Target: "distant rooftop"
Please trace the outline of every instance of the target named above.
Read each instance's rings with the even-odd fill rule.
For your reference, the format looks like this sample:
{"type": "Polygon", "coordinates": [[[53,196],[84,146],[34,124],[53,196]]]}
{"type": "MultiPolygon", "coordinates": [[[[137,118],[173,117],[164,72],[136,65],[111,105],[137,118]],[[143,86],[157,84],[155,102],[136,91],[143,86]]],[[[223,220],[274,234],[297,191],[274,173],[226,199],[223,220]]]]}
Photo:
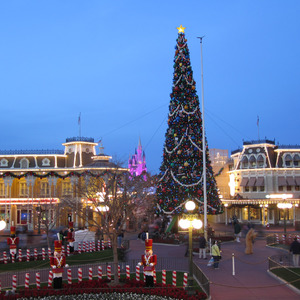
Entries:
{"type": "Polygon", "coordinates": [[[73,137],[69,138],[66,138],[66,143],[79,141],[88,142],[94,143],[94,138],[82,137],[73,137]]]}
{"type": "Polygon", "coordinates": [[[277,145],[278,149],[300,149],[300,145],[278,145],[278,147],[277,145]]]}
{"type": "Polygon", "coordinates": [[[243,141],[243,145],[259,144],[264,144],[266,143],[275,145],[275,138],[272,142],[272,140],[264,139],[259,139],[259,140],[243,141]]]}
{"type": "Polygon", "coordinates": [[[64,154],[64,151],[62,150],[0,150],[0,155],[14,155],[21,154],[19,155],[34,154],[41,154],[39,155],[48,154],[64,154]]]}

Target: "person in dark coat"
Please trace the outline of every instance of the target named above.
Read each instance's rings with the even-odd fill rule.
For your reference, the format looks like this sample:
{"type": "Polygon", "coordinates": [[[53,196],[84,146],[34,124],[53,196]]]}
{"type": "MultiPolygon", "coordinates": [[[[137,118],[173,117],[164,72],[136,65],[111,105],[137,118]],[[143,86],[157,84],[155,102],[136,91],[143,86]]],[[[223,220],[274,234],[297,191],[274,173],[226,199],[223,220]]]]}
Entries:
{"type": "Polygon", "coordinates": [[[234,225],[234,234],[236,238],[236,241],[239,242],[240,242],[241,228],[241,226],[237,220],[236,223],[234,225]]]}
{"type": "Polygon", "coordinates": [[[199,243],[199,258],[202,258],[203,256],[203,259],[206,259],[206,240],[203,233],[200,234],[199,243]]]}
{"type": "Polygon", "coordinates": [[[293,257],[293,262],[295,267],[298,267],[299,265],[300,249],[300,244],[297,239],[297,237],[295,237],[293,242],[291,243],[290,248],[290,252],[292,253],[293,257]]]}

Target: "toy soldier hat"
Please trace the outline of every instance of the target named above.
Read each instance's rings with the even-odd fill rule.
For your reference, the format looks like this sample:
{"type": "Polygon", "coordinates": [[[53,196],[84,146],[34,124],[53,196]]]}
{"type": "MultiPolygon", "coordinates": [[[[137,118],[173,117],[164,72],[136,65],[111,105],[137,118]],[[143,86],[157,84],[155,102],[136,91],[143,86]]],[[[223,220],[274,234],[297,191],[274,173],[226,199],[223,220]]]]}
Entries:
{"type": "Polygon", "coordinates": [[[57,252],[61,252],[62,248],[62,242],[58,240],[54,241],[54,251],[57,252]]]}
{"type": "Polygon", "coordinates": [[[145,245],[146,251],[152,250],[153,239],[152,241],[152,239],[149,239],[145,240],[145,245]]]}
{"type": "Polygon", "coordinates": [[[10,231],[11,229],[11,235],[17,234],[16,233],[16,227],[15,226],[11,226],[10,231]]]}

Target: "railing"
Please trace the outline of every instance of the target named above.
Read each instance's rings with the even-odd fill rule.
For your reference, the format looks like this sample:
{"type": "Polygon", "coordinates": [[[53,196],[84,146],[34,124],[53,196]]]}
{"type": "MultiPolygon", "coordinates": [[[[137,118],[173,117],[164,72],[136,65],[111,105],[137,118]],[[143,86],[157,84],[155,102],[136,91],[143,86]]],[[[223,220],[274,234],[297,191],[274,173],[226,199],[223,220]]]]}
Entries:
{"type": "Polygon", "coordinates": [[[94,143],[94,138],[82,137],[73,137],[69,138],[66,138],[66,143],[77,141],[81,141],[94,143]]]}
{"type": "Polygon", "coordinates": [[[292,254],[288,253],[284,253],[282,254],[273,256],[268,258],[268,269],[271,270],[275,268],[289,267],[293,266],[293,263],[292,254]]]}
{"type": "Polygon", "coordinates": [[[62,150],[50,150],[46,149],[48,150],[0,150],[0,155],[7,155],[22,154],[26,155],[27,154],[41,154],[39,155],[46,154],[64,154],[64,151],[62,150]]]}
{"type": "Polygon", "coordinates": [[[209,280],[199,267],[194,263],[193,266],[193,272],[194,278],[195,278],[197,282],[201,287],[207,295],[209,299],[210,293],[210,285],[209,280]]]}

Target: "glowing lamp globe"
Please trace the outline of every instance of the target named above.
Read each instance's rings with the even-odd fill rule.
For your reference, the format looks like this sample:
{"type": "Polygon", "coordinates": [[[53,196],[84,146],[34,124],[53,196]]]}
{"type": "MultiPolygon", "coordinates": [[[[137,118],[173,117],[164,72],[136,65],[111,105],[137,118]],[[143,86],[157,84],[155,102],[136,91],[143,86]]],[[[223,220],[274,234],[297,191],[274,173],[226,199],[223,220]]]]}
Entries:
{"type": "Polygon", "coordinates": [[[185,208],[189,211],[190,211],[194,210],[196,205],[195,204],[193,201],[187,201],[185,205],[185,208]]]}
{"type": "Polygon", "coordinates": [[[193,228],[198,229],[202,228],[202,221],[197,219],[196,219],[192,221],[193,228]]]}
{"type": "Polygon", "coordinates": [[[190,221],[186,219],[180,219],[179,224],[180,227],[184,229],[185,229],[189,228],[190,224],[190,221]]]}
{"type": "Polygon", "coordinates": [[[0,230],[1,232],[4,228],[5,230],[6,224],[7,223],[3,220],[1,220],[0,223],[0,230]]]}

